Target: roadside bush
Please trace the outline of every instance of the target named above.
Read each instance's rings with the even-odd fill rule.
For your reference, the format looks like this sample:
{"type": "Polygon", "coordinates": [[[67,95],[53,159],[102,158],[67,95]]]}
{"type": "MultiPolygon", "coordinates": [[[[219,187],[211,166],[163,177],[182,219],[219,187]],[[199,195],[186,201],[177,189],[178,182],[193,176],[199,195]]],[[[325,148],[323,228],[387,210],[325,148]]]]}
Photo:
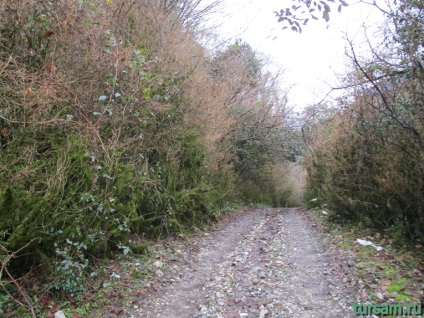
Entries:
{"type": "Polygon", "coordinates": [[[321,204],[326,203],[333,212],[330,218],[338,222],[359,222],[369,227],[392,232],[397,236],[414,240],[421,240],[423,227],[422,205],[424,201],[422,165],[422,150],[408,131],[400,127],[390,119],[382,115],[378,110],[369,108],[361,102],[364,98],[359,98],[347,110],[334,111],[324,119],[319,119],[312,136],[312,130],[308,130],[306,140],[311,146],[306,161],[308,175],[305,201],[309,204],[311,199],[315,199],[321,204]]]}
{"type": "Polygon", "coordinates": [[[184,96],[184,81],[195,66],[187,64],[185,55],[178,56],[186,43],[198,48],[193,36],[152,2],[144,1],[138,3],[94,1],[81,2],[7,1],[1,8],[0,39],[1,146],[0,221],[1,242],[11,251],[21,251],[12,261],[16,269],[28,268],[51,257],[57,257],[60,264],[74,256],[55,253],[56,248],[69,240],[84,248],[79,252],[85,255],[109,254],[111,250],[127,244],[131,232],[154,237],[182,231],[207,222],[230,199],[228,178],[205,168],[205,147],[201,146],[203,138],[197,124],[188,123],[190,104],[184,96]],[[161,27],[164,38],[156,37],[156,27],[161,27]],[[163,44],[170,38],[174,39],[165,51],[163,44]],[[161,26],[153,22],[158,19],[162,21],[161,26]]]}
{"type": "Polygon", "coordinates": [[[306,113],[308,120],[304,128],[304,136],[308,151],[306,162],[308,181],[306,200],[316,199],[321,203],[327,203],[334,212],[332,218],[341,222],[359,222],[374,228],[391,232],[400,240],[422,241],[424,229],[424,174],[424,159],[423,136],[424,132],[422,91],[424,83],[422,45],[424,37],[423,28],[423,7],[417,2],[408,0],[390,5],[385,13],[387,20],[386,28],[381,28],[384,36],[384,45],[373,47],[369,57],[359,58],[351,41],[347,41],[351,49],[347,54],[352,64],[352,70],[344,79],[346,94],[339,101],[337,108],[327,109],[312,107],[306,113]]]}
{"type": "MultiPolygon", "coordinates": [[[[284,204],[285,194],[267,195],[272,186],[260,187],[254,183],[260,179],[263,186],[270,180],[267,172],[279,155],[272,153],[272,147],[281,148],[280,134],[284,125],[284,100],[277,92],[277,80],[269,74],[259,76],[261,64],[253,70],[243,65],[246,61],[236,59],[219,79],[212,76],[211,65],[218,63],[197,41],[200,14],[190,10],[182,12],[177,2],[143,0],[134,2],[121,0],[105,1],[101,0],[77,1],[5,0],[0,7],[0,174],[0,248],[1,271],[7,268],[13,269],[0,284],[9,291],[13,278],[34,269],[52,280],[51,291],[62,297],[73,296],[85,290],[85,274],[93,259],[110,256],[117,250],[127,253],[141,245],[131,239],[138,236],[144,239],[159,238],[203,227],[211,220],[217,220],[228,207],[241,202],[243,197],[237,188],[240,184],[253,194],[246,201],[266,201],[270,204],[284,204]],[[246,99],[239,91],[253,88],[246,99]],[[254,141],[248,146],[241,144],[243,137],[254,141]],[[259,75],[246,82],[247,76],[259,75]],[[241,78],[234,78],[234,72],[238,72],[241,78]],[[249,156],[239,156],[242,150],[249,156]]],[[[254,61],[250,50],[248,63],[254,61]]],[[[26,297],[29,308],[32,300],[26,297]]]]}

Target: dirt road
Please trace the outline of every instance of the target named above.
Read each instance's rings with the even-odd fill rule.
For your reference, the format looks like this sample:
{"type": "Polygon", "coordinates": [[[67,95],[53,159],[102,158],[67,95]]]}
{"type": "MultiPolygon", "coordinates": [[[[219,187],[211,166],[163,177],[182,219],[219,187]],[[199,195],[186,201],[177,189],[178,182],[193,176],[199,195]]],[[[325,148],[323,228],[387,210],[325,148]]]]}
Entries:
{"type": "Polygon", "coordinates": [[[216,230],[205,233],[190,240],[183,249],[176,252],[184,259],[183,265],[169,268],[172,278],[168,288],[162,288],[141,298],[128,315],[132,317],[161,317],[165,318],[220,317],[255,318],[282,317],[354,317],[352,309],[353,300],[334,269],[332,255],[328,255],[320,241],[321,234],[301,209],[261,209],[247,211],[222,223],[216,230]]]}

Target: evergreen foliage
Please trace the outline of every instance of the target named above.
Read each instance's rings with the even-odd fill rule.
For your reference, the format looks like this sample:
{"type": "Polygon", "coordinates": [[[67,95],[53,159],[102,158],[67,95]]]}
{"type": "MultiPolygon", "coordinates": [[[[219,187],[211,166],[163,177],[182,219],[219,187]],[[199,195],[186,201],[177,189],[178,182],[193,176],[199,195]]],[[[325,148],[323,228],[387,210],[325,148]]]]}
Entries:
{"type": "Polygon", "coordinates": [[[282,127],[288,130],[284,116],[285,99],[278,96],[276,79],[261,71],[262,65],[248,45],[237,43],[227,50],[226,55],[237,57],[231,61],[224,55],[210,56],[196,40],[196,31],[203,14],[189,8],[198,4],[186,0],[184,10],[174,2],[145,0],[133,2],[121,0],[56,1],[52,2],[41,1],[5,0],[0,7],[0,129],[1,133],[0,198],[0,271],[11,267],[11,272],[2,278],[2,287],[9,288],[8,280],[42,264],[44,277],[50,276],[54,282],[52,290],[64,296],[77,294],[83,290],[84,274],[93,257],[110,256],[113,251],[136,252],[143,243],[134,241],[134,237],[157,238],[192,230],[218,218],[229,204],[262,201],[285,205],[287,197],[276,200],[261,199],[270,188],[259,188],[268,181],[266,172],[277,162],[285,162],[273,149],[282,148],[282,127]],[[217,78],[210,69],[223,67],[227,70],[217,78]],[[249,188],[258,193],[249,198],[249,188]],[[244,196],[236,187],[243,185],[244,196]]]}

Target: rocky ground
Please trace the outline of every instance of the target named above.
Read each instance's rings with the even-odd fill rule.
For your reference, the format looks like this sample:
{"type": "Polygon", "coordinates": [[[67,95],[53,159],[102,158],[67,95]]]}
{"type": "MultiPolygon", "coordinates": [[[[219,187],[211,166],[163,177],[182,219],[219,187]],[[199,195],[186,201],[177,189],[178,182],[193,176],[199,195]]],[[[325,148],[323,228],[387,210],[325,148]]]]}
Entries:
{"type": "Polygon", "coordinates": [[[352,307],[354,300],[355,288],[348,283],[352,281],[328,252],[321,241],[321,233],[301,209],[260,209],[245,211],[233,219],[228,220],[212,231],[202,233],[188,243],[171,247],[173,252],[179,258],[173,263],[160,257],[153,263],[158,281],[150,285],[155,284],[153,290],[143,293],[126,308],[124,317],[173,317],[177,318],[190,317],[261,317],[354,317],[352,307]]]}

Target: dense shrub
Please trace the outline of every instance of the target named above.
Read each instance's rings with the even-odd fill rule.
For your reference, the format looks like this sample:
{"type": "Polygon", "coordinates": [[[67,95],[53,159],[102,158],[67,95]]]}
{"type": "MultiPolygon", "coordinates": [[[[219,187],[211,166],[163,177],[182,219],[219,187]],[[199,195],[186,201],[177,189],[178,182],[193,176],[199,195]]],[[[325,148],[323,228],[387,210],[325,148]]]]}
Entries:
{"type": "Polygon", "coordinates": [[[422,90],[424,86],[422,46],[424,35],[422,25],[423,7],[415,1],[403,1],[387,17],[389,27],[386,29],[384,46],[373,49],[373,55],[367,59],[359,60],[352,45],[350,54],[353,70],[345,79],[345,86],[349,88],[337,108],[310,107],[307,113],[309,119],[303,130],[308,152],[306,163],[308,175],[307,200],[313,200],[322,204],[327,203],[334,212],[332,219],[345,222],[349,221],[360,222],[377,229],[390,231],[398,237],[421,241],[424,230],[424,146],[422,138],[424,131],[422,90]]]}
{"type": "Polygon", "coordinates": [[[83,275],[91,258],[105,256],[118,249],[127,254],[134,246],[133,237],[155,238],[200,227],[219,217],[222,209],[232,202],[259,201],[284,205],[288,196],[286,192],[265,197],[267,192],[277,194],[278,181],[263,187],[270,179],[272,166],[286,159],[279,157],[279,149],[285,149],[281,132],[289,130],[284,115],[285,100],[277,91],[277,79],[269,74],[262,74],[260,63],[251,68],[256,56],[247,46],[241,55],[231,47],[229,57],[219,58],[209,55],[197,40],[199,23],[204,13],[189,9],[197,4],[186,1],[183,9],[174,1],[70,1],[6,0],[0,6],[0,129],[1,133],[0,198],[0,269],[13,268],[9,278],[42,263],[45,274],[54,274],[53,289],[60,293],[73,295],[83,290],[83,275]],[[224,62],[226,71],[218,78],[213,70],[222,67],[224,62]],[[237,187],[241,183],[246,190],[243,197],[237,187]],[[248,59],[243,59],[243,54],[250,54],[248,59]]]}

